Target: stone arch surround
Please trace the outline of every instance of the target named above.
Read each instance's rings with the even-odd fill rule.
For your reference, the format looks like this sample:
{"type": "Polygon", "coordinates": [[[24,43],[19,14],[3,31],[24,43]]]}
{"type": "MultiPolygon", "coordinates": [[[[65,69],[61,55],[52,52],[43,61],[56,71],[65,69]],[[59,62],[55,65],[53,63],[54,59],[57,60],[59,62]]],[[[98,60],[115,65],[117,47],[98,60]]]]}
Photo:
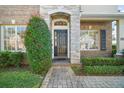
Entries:
{"type": "Polygon", "coordinates": [[[51,30],[51,14],[53,14],[59,12],[63,13],[71,15],[70,16],[70,50],[69,48],[70,52],[70,63],[75,64],[79,64],[80,62],[80,15],[79,6],[56,6],[52,5],[54,6],[41,6],[40,9],[40,13],[41,15],[45,20],[48,25],[50,32],[51,30]]]}

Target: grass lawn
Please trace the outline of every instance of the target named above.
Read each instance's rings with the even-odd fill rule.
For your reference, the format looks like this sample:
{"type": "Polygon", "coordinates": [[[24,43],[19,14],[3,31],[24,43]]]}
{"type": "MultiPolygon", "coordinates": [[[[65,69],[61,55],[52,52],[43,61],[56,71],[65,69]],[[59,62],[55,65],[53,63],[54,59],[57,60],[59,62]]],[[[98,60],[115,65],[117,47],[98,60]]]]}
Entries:
{"type": "Polygon", "coordinates": [[[26,68],[5,68],[7,69],[3,68],[5,69],[0,68],[0,88],[30,88],[35,87],[33,88],[40,87],[41,84],[43,79],[40,75],[33,74],[26,68]]]}

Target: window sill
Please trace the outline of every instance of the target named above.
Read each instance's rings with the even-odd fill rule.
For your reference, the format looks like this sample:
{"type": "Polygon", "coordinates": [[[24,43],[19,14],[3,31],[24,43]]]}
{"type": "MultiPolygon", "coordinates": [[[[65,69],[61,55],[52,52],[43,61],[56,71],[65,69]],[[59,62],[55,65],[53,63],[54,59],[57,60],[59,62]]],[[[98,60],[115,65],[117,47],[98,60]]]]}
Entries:
{"type": "Polygon", "coordinates": [[[91,49],[89,50],[79,50],[82,51],[100,51],[100,49],[91,49]]]}

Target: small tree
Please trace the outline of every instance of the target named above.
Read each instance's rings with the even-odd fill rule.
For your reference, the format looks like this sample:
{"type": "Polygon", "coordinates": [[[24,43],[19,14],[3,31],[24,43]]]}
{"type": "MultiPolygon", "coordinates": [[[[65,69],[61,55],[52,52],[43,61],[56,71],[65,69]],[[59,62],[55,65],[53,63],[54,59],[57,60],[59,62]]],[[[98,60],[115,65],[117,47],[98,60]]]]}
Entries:
{"type": "Polygon", "coordinates": [[[27,27],[26,33],[25,36],[25,43],[26,51],[29,62],[30,65],[33,72],[38,74],[45,75],[51,66],[51,60],[52,62],[51,54],[52,56],[51,51],[52,51],[51,48],[51,38],[50,31],[49,33],[48,27],[44,20],[42,18],[38,17],[34,16],[36,17],[33,17],[31,18],[27,27]]]}

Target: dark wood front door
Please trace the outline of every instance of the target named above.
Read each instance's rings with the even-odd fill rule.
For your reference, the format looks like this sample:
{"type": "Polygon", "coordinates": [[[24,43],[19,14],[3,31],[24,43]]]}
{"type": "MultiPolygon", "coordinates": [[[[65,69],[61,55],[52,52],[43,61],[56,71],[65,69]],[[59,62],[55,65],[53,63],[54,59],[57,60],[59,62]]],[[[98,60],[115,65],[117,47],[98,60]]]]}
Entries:
{"type": "Polygon", "coordinates": [[[67,30],[54,30],[54,57],[67,57],[67,30]]]}

